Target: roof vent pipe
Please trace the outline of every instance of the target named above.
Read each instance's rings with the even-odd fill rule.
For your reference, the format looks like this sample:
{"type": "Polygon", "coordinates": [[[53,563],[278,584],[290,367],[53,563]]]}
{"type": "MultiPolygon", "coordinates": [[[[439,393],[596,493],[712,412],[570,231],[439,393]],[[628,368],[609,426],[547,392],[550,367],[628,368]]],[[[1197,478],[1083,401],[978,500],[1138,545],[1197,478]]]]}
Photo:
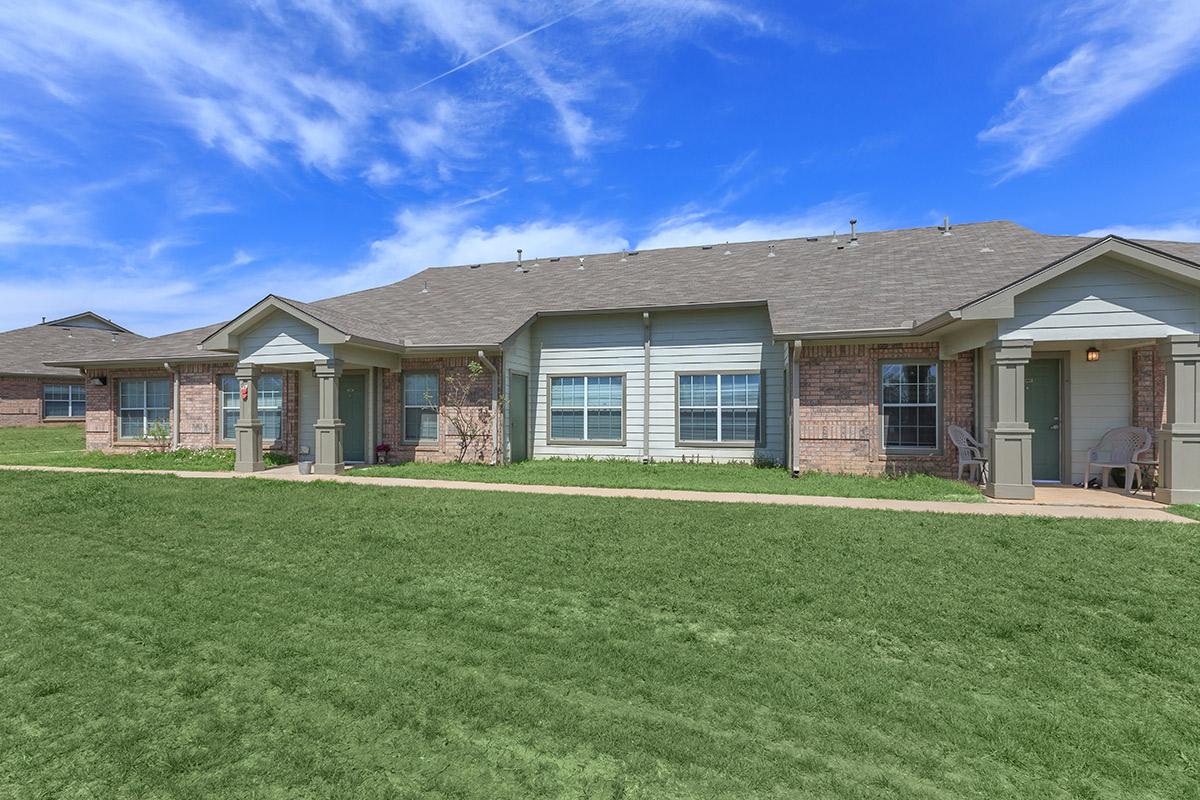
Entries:
{"type": "Polygon", "coordinates": [[[850,224],[850,246],[858,246],[858,239],[856,231],[857,219],[852,217],[849,222],[850,224]]]}
{"type": "Polygon", "coordinates": [[[423,287],[420,292],[421,294],[425,294],[429,293],[428,281],[426,279],[423,283],[423,287]]]}
{"type": "Polygon", "coordinates": [[[584,270],[584,257],[580,256],[582,257],[579,257],[579,265],[577,269],[577,270],[581,271],[584,270]]]}
{"type": "Polygon", "coordinates": [[[950,226],[949,217],[945,216],[943,221],[942,234],[944,236],[948,236],[952,235],[950,226]]]}
{"type": "Polygon", "coordinates": [[[768,247],[768,258],[776,257],[775,247],[775,243],[770,243],[768,247]]]}

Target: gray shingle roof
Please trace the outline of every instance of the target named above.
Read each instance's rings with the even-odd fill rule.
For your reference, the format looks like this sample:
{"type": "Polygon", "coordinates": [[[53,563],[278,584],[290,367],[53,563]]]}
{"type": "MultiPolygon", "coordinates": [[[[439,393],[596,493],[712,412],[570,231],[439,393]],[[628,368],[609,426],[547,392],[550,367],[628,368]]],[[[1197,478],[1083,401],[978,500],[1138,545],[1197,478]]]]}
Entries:
{"type": "Polygon", "coordinates": [[[50,359],[51,363],[59,362],[82,365],[133,362],[154,364],[166,361],[211,361],[234,360],[236,355],[199,350],[199,342],[227,323],[223,322],[149,338],[140,338],[126,342],[119,347],[106,348],[103,343],[98,347],[79,350],[60,358],[50,359]]]}
{"type": "MultiPolygon", "coordinates": [[[[81,353],[113,354],[121,351],[126,345],[144,340],[135,333],[117,332],[113,343],[114,332],[93,327],[72,326],[61,320],[8,331],[0,332],[0,374],[7,375],[56,377],[78,377],[78,371],[72,368],[48,366],[43,362],[77,358],[81,353]]],[[[67,322],[83,315],[65,318],[67,322]]]]}
{"type": "MultiPolygon", "coordinates": [[[[988,295],[1099,240],[1041,234],[1008,221],[955,225],[948,236],[936,227],[860,233],[855,246],[846,235],[698,246],[584,256],[582,271],[579,256],[525,260],[522,272],[513,261],[427,269],[397,283],[309,303],[279,298],[336,329],[358,338],[414,347],[484,346],[502,343],[537,314],[755,303],[767,304],[774,333],[779,336],[865,330],[896,330],[925,322],[988,295]]],[[[197,351],[196,345],[225,324],[221,323],[137,342],[124,349],[119,360],[221,359],[221,353],[197,351]]],[[[1200,244],[1146,241],[1145,245],[1200,264],[1200,244]]]]}
{"type": "MultiPolygon", "coordinates": [[[[1097,240],[1087,238],[1044,235],[1007,221],[954,225],[948,237],[937,227],[861,233],[854,247],[846,234],[774,241],[775,257],[769,257],[769,242],[754,242],[586,256],[581,271],[578,256],[524,261],[528,272],[517,272],[515,261],[429,269],[397,283],[311,303],[311,308],[335,312],[361,321],[382,320],[415,346],[500,343],[537,313],[738,303],[767,302],[776,335],[868,329],[893,329],[923,322],[1001,288],[1097,240]]],[[[1185,258],[1200,259],[1200,245],[1150,241],[1150,245],[1185,258]]]]}

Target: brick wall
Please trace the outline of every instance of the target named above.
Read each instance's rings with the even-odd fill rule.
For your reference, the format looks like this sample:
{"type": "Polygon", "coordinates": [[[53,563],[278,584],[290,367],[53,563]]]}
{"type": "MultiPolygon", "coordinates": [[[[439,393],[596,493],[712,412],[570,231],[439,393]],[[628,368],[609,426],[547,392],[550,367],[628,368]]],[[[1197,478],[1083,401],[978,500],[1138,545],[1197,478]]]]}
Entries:
{"type": "MultiPolygon", "coordinates": [[[[392,446],[388,461],[395,463],[414,461],[442,463],[457,460],[461,440],[448,420],[447,407],[448,380],[458,380],[466,385],[466,408],[478,413],[490,410],[493,375],[488,369],[471,379],[467,364],[474,359],[467,357],[446,357],[434,359],[403,359],[402,370],[408,372],[434,372],[438,374],[439,399],[438,430],[438,442],[418,445],[403,442],[403,373],[384,371],[382,423],[383,440],[392,446]]],[[[491,426],[487,427],[488,434],[466,456],[465,461],[490,461],[492,450],[491,426]]],[[[503,367],[499,358],[491,359],[502,375],[503,367]]],[[[504,425],[501,401],[499,425],[504,425]]]]}
{"type": "MultiPolygon", "coordinates": [[[[179,430],[180,446],[191,449],[234,448],[234,443],[221,438],[220,393],[221,377],[235,373],[233,363],[182,364],[177,369],[180,387],[179,396],[180,411],[179,430]]],[[[86,436],[88,449],[120,450],[151,447],[149,442],[119,440],[117,418],[117,387],[120,380],[126,378],[153,378],[172,379],[165,369],[126,369],[112,370],[98,369],[87,371],[87,377],[104,376],[107,384],[99,387],[88,382],[86,436]]],[[[283,413],[280,442],[264,442],[264,449],[296,455],[298,428],[298,379],[295,371],[283,371],[283,413]]]]}
{"type": "Polygon", "coordinates": [[[57,378],[23,377],[19,376],[5,377],[0,376],[0,427],[21,427],[48,424],[56,425],[82,422],[82,419],[74,418],[45,420],[42,415],[43,384],[66,385],[77,385],[81,383],[81,379],[57,378]]]}
{"type": "MultiPolygon", "coordinates": [[[[886,454],[883,449],[879,401],[880,363],[889,360],[938,358],[937,343],[900,344],[804,346],[798,357],[799,381],[799,466],[801,471],[814,470],[833,472],[877,474],[892,470],[953,476],[956,453],[946,440],[940,453],[926,456],[886,454]]],[[[974,432],[974,356],[969,352],[941,364],[942,430],[953,423],[974,432]]]]}
{"type": "MultiPolygon", "coordinates": [[[[1133,355],[1132,393],[1133,425],[1147,428],[1155,433],[1166,421],[1166,368],[1156,346],[1152,345],[1135,349],[1133,355]]],[[[1155,436],[1155,449],[1158,444],[1155,436]]]]}

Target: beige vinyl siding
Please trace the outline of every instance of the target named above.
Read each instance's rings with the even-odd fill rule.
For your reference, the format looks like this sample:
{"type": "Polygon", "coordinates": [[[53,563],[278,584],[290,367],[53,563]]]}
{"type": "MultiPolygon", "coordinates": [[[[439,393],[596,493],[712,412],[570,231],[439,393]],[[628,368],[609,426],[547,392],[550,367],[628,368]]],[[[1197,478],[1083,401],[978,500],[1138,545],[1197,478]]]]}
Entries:
{"type": "Polygon", "coordinates": [[[319,344],[316,329],[279,310],[270,315],[252,330],[242,335],[239,342],[240,361],[258,364],[285,364],[308,363],[333,357],[332,346],[319,344]]]}
{"type": "Polygon", "coordinates": [[[300,459],[307,460],[315,459],[315,432],[314,425],[318,419],[319,407],[319,393],[318,380],[311,370],[301,369],[298,373],[299,402],[298,411],[299,430],[298,435],[298,443],[301,449],[300,459]],[[307,455],[303,455],[304,447],[308,448],[307,455]]]}
{"type": "Polygon", "coordinates": [[[1200,331],[1200,292],[1110,258],[1101,258],[1019,295],[1015,301],[1015,317],[998,322],[1000,339],[1028,339],[1037,342],[1157,338],[1200,331]]]}
{"type": "Polygon", "coordinates": [[[1103,351],[1099,362],[1086,362],[1086,348],[1076,347],[1070,352],[1070,417],[1072,482],[1080,482],[1083,477],[1087,459],[1087,451],[1098,443],[1102,435],[1110,429],[1130,425],[1132,418],[1132,350],[1103,351]]]}
{"type": "MultiPolygon", "coordinates": [[[[766,308],[651,312],[650,456],[659,460],[696,457],[721,461],[749,461],[757,457],[783,461],[785,437],[784,404],[784,346],[772,343],[766,308]],[[681,373],[715,373],[765,372],[764,445],[756,446],[677,445],[676,374],[681,373]]],[[[532,413],[534,436],[532,447],[533,457],[642,457],[644,410],[644,331],[641,313],[547,317],[533,325],[531,392],[536,398],[532,413]],[[625,378],[625,445],[554,445],[546,443],[547,377],[553,375],[623,374],[625,378]]]]}

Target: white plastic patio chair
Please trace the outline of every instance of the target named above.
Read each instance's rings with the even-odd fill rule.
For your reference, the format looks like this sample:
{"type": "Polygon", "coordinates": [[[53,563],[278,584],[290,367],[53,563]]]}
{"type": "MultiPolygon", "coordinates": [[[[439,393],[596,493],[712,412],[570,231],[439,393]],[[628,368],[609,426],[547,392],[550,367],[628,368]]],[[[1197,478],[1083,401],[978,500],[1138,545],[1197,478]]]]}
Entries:
{"type": "Polygon", "coordinates": [[[963,480],[963,472],[967,469],[969,477],[977,483],[983,483],[988,463],[983,454],[983,445],[969,434],[963,427],[952,425],[947,427],[947,432],[957,450],[958,456],[958,480],[963,480]]]}
{"type": "Polygon", "coordinates": [[[1133,490],[1133,485],[1138,473],[1138,466],[1133,462],[1153,448],[1153,437],[1147,428],[1130,426],[1113,429],[1105,433],[1098,444],[1088,451],[1088,461],[1084,478],[1084,488],[1088,487],[1093,469],[1098,468],[1101,472],[1101,488],[1107,488],[1110,483],[1110,473],[1113,468],[1123,468],[1125,472],[1125,493],[1130,494],[1133,490]]]}

